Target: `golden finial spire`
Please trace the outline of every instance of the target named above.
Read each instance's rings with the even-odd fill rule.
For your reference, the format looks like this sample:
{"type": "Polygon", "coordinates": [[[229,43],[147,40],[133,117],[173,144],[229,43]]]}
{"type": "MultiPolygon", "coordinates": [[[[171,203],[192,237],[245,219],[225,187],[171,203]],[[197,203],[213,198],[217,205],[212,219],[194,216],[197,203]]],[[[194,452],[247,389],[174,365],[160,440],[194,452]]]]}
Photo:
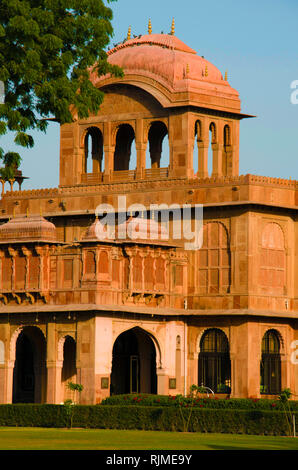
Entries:
{"type": "Polygon", "coordinates": [[[205,70],[205,75],[207,78],[208,74],[208,67],[206,63],[205,70]]]}
{"type": "Polygon", "coordinates": [[[127,40],[130,40],[131,38],[131,26],[129,26],[127,37],[127,40]]]}
{"type": "Polygon", "coordinates": [[[186,75],[189,75],[189,65],[187,62],[186,69],[186,75]]]}
{"type": "Polygon", "coordinates": [[[228,74],[226,70],[225,72],[225,81],[229,80],[228,79],[228,74]]]}
{"type": "Polygon", "coordinates": [[[152,28],[151,19],[149,19],[148,26],[148,34],[152,34],[152,28]]]}
{"type": "Polygon", "coordinates": [[[171,31],[171,35],[174,35],[175,33],[175,21],[173,17],[172,22],[171,31]]]}

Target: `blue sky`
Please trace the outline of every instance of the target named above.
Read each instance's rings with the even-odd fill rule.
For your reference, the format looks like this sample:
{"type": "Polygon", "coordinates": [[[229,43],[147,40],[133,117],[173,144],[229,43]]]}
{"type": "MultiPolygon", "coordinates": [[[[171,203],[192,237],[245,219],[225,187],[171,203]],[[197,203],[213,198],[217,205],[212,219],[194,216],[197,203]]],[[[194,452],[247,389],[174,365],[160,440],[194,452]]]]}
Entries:
{"type": "MultiPolygon", "coordinates": [[[[110,4],[114,13],[113,25],[114,33],[111,44],[123,41],[131,24],[133,34],[147,34],[148,18],[151,18],[153,33],[169,32],[173,16],[175,18],[175,35],[218,67],[223,74],[227,69],[229,83],[239,91],[242,104],[242,112],[257,116],[257,118],[242,120],[240,130],[240,174],[250,173],[259,175],[298,179],[298,105],[291,104],[291,82],[298,79],[298,0],[252,0],[248,1],[226,0],[215,0],[211,2],[196,0],[152,0],[148,2],[137,0],[119,0],[110,4]]],[[[24,175],[31,178],[23,184],[23,189],[56,187],[59,183],[59,124],[51,124],[46,134],[34,132],[35,148],[28,150],[17,147],[23,158],[21,168],[24,175]]],[[[15,150],[12,136],[7,135],[0,138],[0,146],[7,150],[15,150]]]]}

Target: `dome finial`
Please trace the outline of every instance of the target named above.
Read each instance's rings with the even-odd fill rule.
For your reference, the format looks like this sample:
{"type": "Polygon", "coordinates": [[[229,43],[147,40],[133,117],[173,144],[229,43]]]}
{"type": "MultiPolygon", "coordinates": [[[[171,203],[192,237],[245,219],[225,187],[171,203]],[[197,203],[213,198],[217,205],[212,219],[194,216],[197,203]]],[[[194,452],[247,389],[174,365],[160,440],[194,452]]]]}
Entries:
{"type": "Polygon", "coordinates": [[[151,19],[149,19],[148,26],[148,34],[152,34],[152,28],[151,19]]]}
{"type": "Polygon", "coordinates": [[[208,74],[208,67],[206,63],[205,70],[205,75],[207,78],[208,74]]]}
{"type": "Polygon", "coordinates": [[[127,37],[127,40],[130,40],[131,38],[131,26],[129,26],[127,37]]]}
{"type": "Polygon", "coordinates": [[[171,31],[171,35],[175,35],[175,21],[173,17],[172,22],[171,31]]]}
{"type": "Polygon", "coordinates": [[[228,73],[229,72],[225,71],[225,81],[229,80],[228,79],[228,73]]]}

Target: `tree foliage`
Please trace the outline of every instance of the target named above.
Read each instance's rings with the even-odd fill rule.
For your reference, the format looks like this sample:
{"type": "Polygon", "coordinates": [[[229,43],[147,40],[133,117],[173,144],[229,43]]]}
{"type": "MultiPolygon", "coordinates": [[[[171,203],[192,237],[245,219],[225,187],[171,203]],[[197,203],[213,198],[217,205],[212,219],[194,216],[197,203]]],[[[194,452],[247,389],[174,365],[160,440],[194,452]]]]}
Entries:
{"type": "MultiPolygon", "coordinates": [[[[103,93],[95,87],[89,79],[91,71],[99,76],[109,73],[122,76],[122,72],[119,68],[108,63],[105,49],[113,34],[112,21],[112,11],[103,0],[0,0],[0,80],[5,84],[5,103],[0,105],[0,135],[12,130],[15,134],[15,143],[28,148],[33,147],[34,141],[30,132],[35,129],[45,131],[50,117],[62,124],[72,122],[74,109],[79,118],[85,118],[91,113],[96,113],[103,99],[103,93]]],[[[0,156],[3,160],[4,154],[2,149],[0,156]]],[[[108,3],[115,0],[107,0],[108,3]]]]}

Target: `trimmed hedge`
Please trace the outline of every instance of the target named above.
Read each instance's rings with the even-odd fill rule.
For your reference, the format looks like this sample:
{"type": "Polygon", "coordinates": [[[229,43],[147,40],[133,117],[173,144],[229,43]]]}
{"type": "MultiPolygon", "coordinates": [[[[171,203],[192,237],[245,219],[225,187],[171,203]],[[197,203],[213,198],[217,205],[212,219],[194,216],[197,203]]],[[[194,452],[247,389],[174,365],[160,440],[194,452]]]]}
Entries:
{"type": "MultiPolygon", "coordinates": [[[[67,427],[114,429],[135,429],[146,430],[202,432],[266,435],[292,435],[291,421],[287,413],[280,411],[258,410],[254,409],[248,410],[243,410],[196,408],[161,406],[129,406],[73,405],[67,406],[59,405],[15,404],[17,405],[0,405],[0,426],[54,427],[58,428],[67,427]]],[[[298,413],[295,413],[297,421],[298,413]]]]}
{"type": "Polygon", "coordinates": [[[146,406],[179,406],[179,402],[182,406],[193,405],[194,407],[219,409],[266,410],[275,410],[284,411],[285,409],[298,412],[298,401],[291,400],[284,402],[277,398],[275,399],[252,399],[230,398],[220,398],[211,396],[208,398],[200,397],[193,400],[191,398],[180,395],[173,396],[161,395],[135,394],[126,394],[122,395],[113,395],[104,399],[101,403],[101,405],[120,405],[125,406],[129,405],[146,406]]]}

